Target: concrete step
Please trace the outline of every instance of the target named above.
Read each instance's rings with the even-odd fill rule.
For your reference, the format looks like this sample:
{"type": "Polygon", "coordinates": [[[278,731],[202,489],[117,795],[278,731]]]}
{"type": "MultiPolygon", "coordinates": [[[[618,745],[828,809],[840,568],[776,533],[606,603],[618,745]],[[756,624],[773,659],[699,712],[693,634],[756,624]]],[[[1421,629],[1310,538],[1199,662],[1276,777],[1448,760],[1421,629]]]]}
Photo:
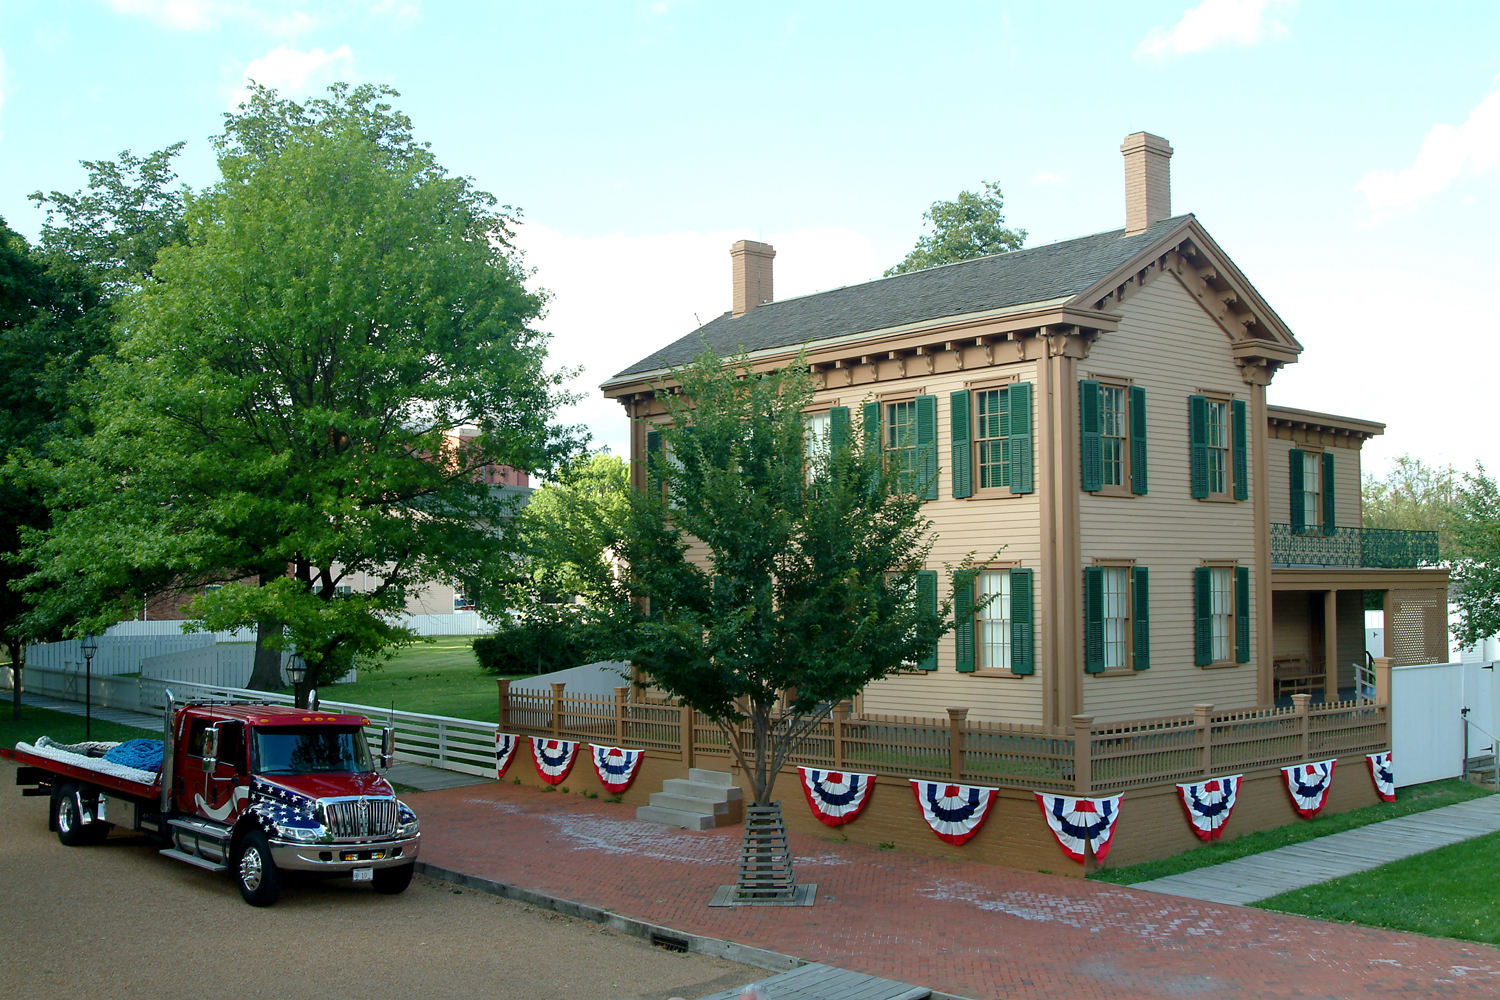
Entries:
{"type": "Polygon", "coordinates": [[[687,779],[668,779],[663,782],[663,790],[668,793],[719,802],[743,801],[743,791],[737,787],[706,783],[687,779]]]}
{"type": "Polygon", "coordinates": [[[667,792],[653,793],[650,797],[650,805],[653,806],[709,816],[726,815],[730,812],[731,802],[719,802],[667,792]]]}
{"type": "Polygon", "coordinates": [[[728,772],[697,768],[689,768],[689,780],[726,787],[733,786],[733,776],[728,772]]]}
{"type": "Polygon", "coordinates": [[[704,831],[716,828],[715,816],[692,813],[674,809],[649,805],[638,808],[636,812],[637,820],[686,829],[704,831]]]}

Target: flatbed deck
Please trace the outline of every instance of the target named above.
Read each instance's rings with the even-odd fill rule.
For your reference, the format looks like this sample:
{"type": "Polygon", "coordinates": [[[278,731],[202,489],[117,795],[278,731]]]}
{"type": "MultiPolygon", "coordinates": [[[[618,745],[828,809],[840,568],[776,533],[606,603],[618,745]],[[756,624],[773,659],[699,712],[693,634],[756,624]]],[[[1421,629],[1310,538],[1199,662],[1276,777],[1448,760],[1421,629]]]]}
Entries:
{"type": "Polygon", "coordinates": [[[97,786],[120,794],[148,800],[160,798],[160,774],[112,763],[103,759],[70,752],[53,746],[36,746],[22,742],[14,749],[0,748],[0,757],[97,786]]]}

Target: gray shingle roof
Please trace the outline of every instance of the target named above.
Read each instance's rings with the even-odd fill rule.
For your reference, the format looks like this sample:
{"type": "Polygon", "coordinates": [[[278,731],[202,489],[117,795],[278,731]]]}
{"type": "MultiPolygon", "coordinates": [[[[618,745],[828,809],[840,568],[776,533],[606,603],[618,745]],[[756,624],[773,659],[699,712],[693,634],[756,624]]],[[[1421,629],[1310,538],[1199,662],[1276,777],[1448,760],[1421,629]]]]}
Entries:
{"type": "Polygon", "coordinates": [[[928,269],[758,306],[738,318],[728,312],[618,373],[616,378],[685,364],[702,351],[704,342],[722,357],[743,348],[747,352],[792,346],[912,323],[1061,298],[1080,293],[1140,253],[1190,216],[1184,215],[1160,221],[1141,234],[1125,237],[1122,229],[928,269]]]}

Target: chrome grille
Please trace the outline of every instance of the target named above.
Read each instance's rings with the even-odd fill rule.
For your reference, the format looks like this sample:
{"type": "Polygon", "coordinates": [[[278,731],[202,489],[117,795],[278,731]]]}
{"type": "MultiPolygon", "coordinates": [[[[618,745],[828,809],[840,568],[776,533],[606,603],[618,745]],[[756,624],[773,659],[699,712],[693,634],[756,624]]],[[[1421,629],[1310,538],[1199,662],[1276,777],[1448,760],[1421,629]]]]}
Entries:
{"type": "Polygon", "coordinates": [[[398,812],[395,798],[358,798],[323,800],[327,826],[337,839],[362,839],[394,836],[398,829],[398,812]]]}

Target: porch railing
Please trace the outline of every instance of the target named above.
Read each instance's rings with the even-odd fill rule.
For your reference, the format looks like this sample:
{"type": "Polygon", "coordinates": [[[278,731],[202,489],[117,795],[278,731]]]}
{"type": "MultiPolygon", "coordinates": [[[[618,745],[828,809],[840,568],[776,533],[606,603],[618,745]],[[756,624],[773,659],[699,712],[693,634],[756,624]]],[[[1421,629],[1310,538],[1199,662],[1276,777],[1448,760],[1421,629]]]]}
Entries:
{"type": "Polygon", "coordinates": [[[1317,566],[1371,568],[1412,568],[1436,564],[1439,559],[1437,531],[1336,527],[1330,533],[1314,526],[1295,532],[1291,524],[1273,523],[1271,527],[1272,564],[1279,566],[1317,566]]]}

